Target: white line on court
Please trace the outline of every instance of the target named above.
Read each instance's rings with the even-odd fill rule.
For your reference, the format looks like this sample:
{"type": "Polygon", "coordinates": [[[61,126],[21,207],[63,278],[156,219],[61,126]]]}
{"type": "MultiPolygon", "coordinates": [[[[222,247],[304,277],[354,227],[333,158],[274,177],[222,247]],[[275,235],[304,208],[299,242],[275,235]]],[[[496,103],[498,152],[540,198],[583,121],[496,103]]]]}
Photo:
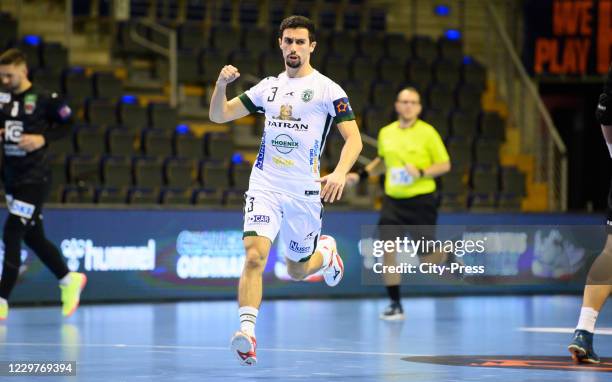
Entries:
{"type": "MultiPolygon", "coordinates": [[[[209,351],[229,351],[229,347],[201,346],[156,345],[150,345],[110,344],[89,344],[43,343],[15,342],[9,342],[7,343],[0,343],[0,347],[5,346],[27,346],[66,347],[88,347],[92,348],[96,347],[109,348],[131,348],[154,349],[198,350],[209,351]]],[[[324,354],[341,354],[354,355],[377,356],[407,357],[412,356],[432,356],[425,354],[393,353],[377,352],[363,352],[339,350],[294,349],[272,348],[257,348],[261,351],[280,352],[313,353],[324,354]]]]}
{"type": "MultiPolygon", "coordinates": [[[[561,333],[566,334],[566,333],[570,334],[574,333],[576,327],[521,327],[516,330],[527,332],[546,333],[561,333]]],[[[608,328],[604,327],[605,328],[600,328],[595,330],[595,334],[602,335],[612,335],[612,328],[608,328]]]]}

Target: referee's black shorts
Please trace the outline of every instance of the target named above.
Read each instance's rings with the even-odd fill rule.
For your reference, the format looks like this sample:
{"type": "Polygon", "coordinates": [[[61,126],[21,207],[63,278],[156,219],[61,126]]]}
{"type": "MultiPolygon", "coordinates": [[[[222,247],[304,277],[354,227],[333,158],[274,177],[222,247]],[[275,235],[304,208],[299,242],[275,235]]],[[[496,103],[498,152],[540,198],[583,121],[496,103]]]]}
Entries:
{"type": "Polygon", "coordinates": [[[385,195],[378,224],[380,226],[386,226],[380,233],[380,240],[395,240],[397,237],[401,238],[408,234],[412,240],[435,240],[435,227],[438,215],[436,198],[433,193],[429,193],[409,198],[401,199],[396,199],[385,195]],[[394,230],[391,226],[397,226],[394,230]]]}

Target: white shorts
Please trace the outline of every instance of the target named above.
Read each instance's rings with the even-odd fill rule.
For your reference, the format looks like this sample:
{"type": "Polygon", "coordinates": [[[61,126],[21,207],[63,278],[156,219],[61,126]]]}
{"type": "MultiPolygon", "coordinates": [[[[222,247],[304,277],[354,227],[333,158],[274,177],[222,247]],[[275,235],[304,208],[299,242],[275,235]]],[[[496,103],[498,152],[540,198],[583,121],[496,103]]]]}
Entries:
{"type": "Polygon", "coordinates": [[[280,240],[279,245],[284,249],[285,257],[295,262],[307,260],[314,252],[321,231],[322,221],[322,205],[320,201],[304,201],[272,191],[250,190],[245,193],[244,224],[244,237],[251,236],[259,236],[268,237],[273,243],[280,230],[280,240]]]}

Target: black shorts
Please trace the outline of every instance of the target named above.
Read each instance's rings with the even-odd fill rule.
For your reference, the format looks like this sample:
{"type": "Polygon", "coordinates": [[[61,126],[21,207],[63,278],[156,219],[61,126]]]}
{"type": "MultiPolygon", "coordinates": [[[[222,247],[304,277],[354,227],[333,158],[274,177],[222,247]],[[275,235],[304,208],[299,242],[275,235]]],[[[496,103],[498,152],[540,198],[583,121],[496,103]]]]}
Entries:
{"type": "Polygon", "coordinates": [[[5,190],[7,201],[7,206],[10,214],[29,220],[31,220],[38,216],[42,211],[43,204],[47,197],[49,190],[48,182],[43,184],[23,184],[13,187],[7,186],[5,190]]]}
{"type": "Polygon", "coordinates": [[[397,229],[386,227],[380,234],[380,239],[385,240],[394,240],[398,237],[402,237],[409,233],[411,240],[435,240],[435,226],[437,222],[438,213],[437,208],[437,201],[433,193],[403,199],[396,199],[385,195],[379,220],[378,226],[398,226],[397,229]]]}

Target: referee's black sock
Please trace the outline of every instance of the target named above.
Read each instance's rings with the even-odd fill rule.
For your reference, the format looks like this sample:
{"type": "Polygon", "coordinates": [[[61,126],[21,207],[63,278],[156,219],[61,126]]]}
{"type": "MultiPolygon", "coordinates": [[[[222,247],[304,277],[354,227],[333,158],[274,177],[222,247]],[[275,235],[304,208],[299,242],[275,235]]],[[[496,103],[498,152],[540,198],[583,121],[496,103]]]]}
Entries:
{"type": "Polygon", "coordinates": [[[386,287],[388,295],[392,302],[393,303],[401,304],[400,303],[400,290],[399,285],[391,285],[393,286],[388,286],[386,287]]]}

